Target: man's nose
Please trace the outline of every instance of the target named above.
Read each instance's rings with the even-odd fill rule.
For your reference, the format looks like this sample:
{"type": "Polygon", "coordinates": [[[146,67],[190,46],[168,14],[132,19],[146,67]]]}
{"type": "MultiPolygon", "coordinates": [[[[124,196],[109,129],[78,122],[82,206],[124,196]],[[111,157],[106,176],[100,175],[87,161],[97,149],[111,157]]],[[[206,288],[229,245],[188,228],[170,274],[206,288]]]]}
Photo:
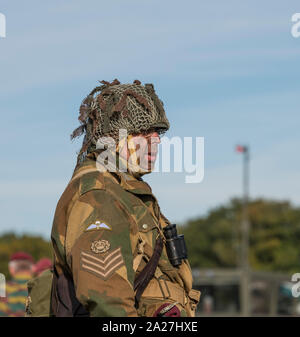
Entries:
{"type": "Polygon", "coordinates": [[[158,133],[159,132],[153,132],[151,135],[151,140],[152,142],[161,143],[160,137],[158,133]]]}

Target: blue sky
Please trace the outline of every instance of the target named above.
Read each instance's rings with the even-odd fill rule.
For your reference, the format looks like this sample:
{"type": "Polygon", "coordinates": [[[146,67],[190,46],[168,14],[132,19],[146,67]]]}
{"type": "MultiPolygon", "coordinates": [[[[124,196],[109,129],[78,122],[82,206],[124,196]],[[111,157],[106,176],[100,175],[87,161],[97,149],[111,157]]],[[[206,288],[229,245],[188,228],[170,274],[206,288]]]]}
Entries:
{"type": "Polygon", "coordinates": [[[49,237],[56,204],[70,177],[75,163],[76,151],[80,148],[81,140],[71,143],[68,136],[78,124],[78,108],[82,99],[101,79],[110,80],[117,78],[123,83],[138,79],[145,83],[154,83],[157,92],[164,102],[171,126],[168,136],[205,136],[205,177],[201,184],[184,184],[184,174],[153,174],[145,178],[151,184],[165,215],[173,222],[184,223],[187,219],[204,214],[211,208],[241,194],[241,157],[233,151],[237,143],[247,143],[251,149],[251,196],[290,200],[296,205],[300,205],[300,134],[299,94],[300,86],[300,38],[296,39],[291,36],[291,16],[300,10],[299,1],[186,1],[164,1],[116,0],[108,2],[90,0],[54,1],[27,1],[1,0],[0,12],[6,15],[8,37],[0,39],[0,104],[1,122],[0,209],[1,213],[0,233],[10,230],[40,234],[49,237]]]}

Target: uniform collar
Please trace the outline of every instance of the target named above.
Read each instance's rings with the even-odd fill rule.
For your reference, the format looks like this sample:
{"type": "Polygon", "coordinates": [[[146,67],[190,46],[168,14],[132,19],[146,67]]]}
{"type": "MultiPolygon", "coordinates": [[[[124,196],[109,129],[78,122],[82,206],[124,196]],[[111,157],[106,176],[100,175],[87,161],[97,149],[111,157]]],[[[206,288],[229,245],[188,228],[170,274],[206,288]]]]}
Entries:
{"type": "MultiPolygon", "coordinates": [[[[152,195],[152,191],[150,186],[140,177],[138,178],[134,176],[129,172],[121,172],[117,170],[116,172],[110,172],[108,171],[104,174],[116,177],[119,182],[120,186],[121,186],[126,190],[132,193],[137,194],[145,194],[152,195]]],[[[86,159],[78,166],[74,169],[73,177],[82,171],[92,168],[96,169],[96,165],[97,153],[94,152],[87,155],[86,159]]]]}
{"type": "Polygon", "coordinates": [[[150,186],[143,180],[141,179],[137,179],[131,175],[127,173],[118,173],[121,178],[121,186],[125,189],[135,194],[147,194],[152,195],[152,191],[150,186]]]}

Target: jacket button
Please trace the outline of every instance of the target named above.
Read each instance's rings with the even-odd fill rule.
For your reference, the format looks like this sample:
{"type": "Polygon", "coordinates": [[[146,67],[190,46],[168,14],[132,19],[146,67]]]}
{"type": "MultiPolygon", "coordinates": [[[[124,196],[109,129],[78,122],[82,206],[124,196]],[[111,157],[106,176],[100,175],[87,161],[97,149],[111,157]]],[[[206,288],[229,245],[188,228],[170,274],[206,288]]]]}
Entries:
{"type": "Polygon", "coordinates": [[[148,227],[148,225],[147,224],[143,224],[142,227],[145,231],[148,227]]]}

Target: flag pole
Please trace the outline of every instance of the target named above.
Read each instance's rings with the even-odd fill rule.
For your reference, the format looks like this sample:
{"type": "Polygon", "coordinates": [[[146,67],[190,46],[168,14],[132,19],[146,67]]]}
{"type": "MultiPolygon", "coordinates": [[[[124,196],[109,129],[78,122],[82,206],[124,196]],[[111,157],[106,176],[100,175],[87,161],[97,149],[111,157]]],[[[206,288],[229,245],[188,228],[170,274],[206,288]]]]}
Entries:
{"type": "Polygon", "coordinates": [[[249,153],[249,146],[238,146],[237,149],[238,152],[242,152],[243,156],[243,197],[242,220],[241,227],[242,233],[241,256],[241,269],[242,273],[241,278],[241,308],[242,316],[249,316],[250,312],[250,295],[249,288],[250,282],[249,278],[250,274],[249,265],[249,216],[248,212],[249,194],[249,160],[250,162],[249,153]]]}

